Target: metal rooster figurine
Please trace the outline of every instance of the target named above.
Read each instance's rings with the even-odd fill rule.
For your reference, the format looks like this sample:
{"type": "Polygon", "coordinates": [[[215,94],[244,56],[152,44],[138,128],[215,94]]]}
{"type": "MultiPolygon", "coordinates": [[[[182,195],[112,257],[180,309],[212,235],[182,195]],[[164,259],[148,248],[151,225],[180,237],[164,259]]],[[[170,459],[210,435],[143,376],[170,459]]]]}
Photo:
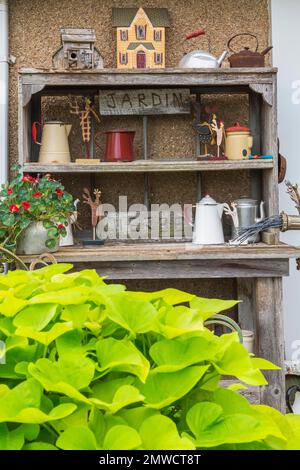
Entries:
{"type": "Polygon", "coordinates": [[[96,240],[96,227],[98,222],[99,214],[99,209],[101,205],[101,192],[98,188],[94,190],[95,200],[93,200],[93,199],[89,190],[90,189],[84,188],[82,197],[84,203],[90,206],[91,210],[91,220],[92,226],[93,236],[92,240],[84,240],[83,244],[87,244],[98,245],[103,244],[103,240],[96,240]]]}

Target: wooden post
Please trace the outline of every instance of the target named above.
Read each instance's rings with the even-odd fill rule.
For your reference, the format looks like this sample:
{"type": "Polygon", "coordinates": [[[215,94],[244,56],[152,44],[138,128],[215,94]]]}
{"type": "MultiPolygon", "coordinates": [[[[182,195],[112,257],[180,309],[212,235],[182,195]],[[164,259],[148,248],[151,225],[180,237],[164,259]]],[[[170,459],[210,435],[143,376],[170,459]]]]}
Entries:
{"type": "MultiPolygon", "coordinates": [[[[143,146],[144,160],[148,160],[148,116],[144,114],[143,119],[143,146]]],[[[149,188],[149,175],[146,173],[144,173],[144,204],[147,208],[149,212],[150,209],[150,205],[149,188]]]]}
{"type": "Polygon", "coordinates": [[[263,371],[268,381],[268,386],[263,387],[261,391],[261,402],[268,405],[272,406],[282,412],[285,412],[285,385],[284,362],[284,340],[282,310],[282,278],[257,278],[255,286],[255,315],[258,351],[258,356],[269,360],[282,368],[280,371],[263,371]]]}
{"type": "MultiPolygon", "coordinates": [[[[198,171],[197,174],[197,189],[196,194],[197,199],[196,203],[200,201],[202,196],[202,175],[200,171],[198,171]]],[[[196,110],[196,118],[199,123],[201,119],[201,94],[197,92],[196,97],[196,104],[195,102],[196,110]]],[[[202,150],[201,148],[200,139],[197,133],[196,136],[196,154],[197,156],[201,155],[202,150]]]]}
{"type": "MultiPolygon", "coordinates": [[[[261,106],[261,95],[252,91],[249,94],[249,121],[252,137],[253,135],[253,141],[252,154],[257,155],[261,154],[261,112],[260,114],[261,106]]],[[[259,203],[262,198],[262,185],[261,172],[256,170],[251,170],[251,197],[258,200],[259,203]]]]}

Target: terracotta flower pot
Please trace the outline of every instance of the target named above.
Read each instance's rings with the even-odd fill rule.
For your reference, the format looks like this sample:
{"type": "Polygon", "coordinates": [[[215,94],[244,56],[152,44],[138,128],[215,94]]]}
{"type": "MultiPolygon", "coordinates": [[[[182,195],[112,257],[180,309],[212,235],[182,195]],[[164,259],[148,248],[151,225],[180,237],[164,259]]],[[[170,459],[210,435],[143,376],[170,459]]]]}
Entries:
{"type": "Polygon", "coordinates": [[[52,253],[57,251],[59,244],[59,239],[53,248],[46,247],[46,242],[48,238],[47,230],[43,227],[43,222],[39,221],[34,221],[27,227],[21,235],[18,241],[17,248],[17,253],[20,254],[30,255],[35,254],[41,254],[45,252],[50,252],[52,253]]]}

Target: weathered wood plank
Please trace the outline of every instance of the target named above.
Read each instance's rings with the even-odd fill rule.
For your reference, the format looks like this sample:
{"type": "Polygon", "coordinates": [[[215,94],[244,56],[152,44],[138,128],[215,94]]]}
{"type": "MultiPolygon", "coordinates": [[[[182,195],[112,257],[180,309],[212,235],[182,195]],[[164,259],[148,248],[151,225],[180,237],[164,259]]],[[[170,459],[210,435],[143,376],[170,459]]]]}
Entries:
{"type": "MultiPolygon", "coordinates": [[[[218,260],[230,261],[234,262],[239,260],[245,263],[246,268],[248,261],[254,261],[256,265],[248,266],[249,269],[253,269],[260,272],[264,270],[263,265],[267,259],[274,264],[274,270],[284,271],[288,275],[288,259],[300,257],[300,248],[288,246],[282,244],[273,246],[269,246],[264,244],[259,244],[255,247],[249,246],[240,247],[218,246],[198,246],[191,243],[171,243],[145,242],[141,241],[133,243],[108,242],[103,246],[95,248],[82,247],[78,245],[73,247],[62,247],[55,255],[58,261],[69,261],[90,263],[92,261],[114,262],[117,261],[138,261],[201,260],[205,261],[218,260]]],[[[23,260],[30,261],[35,256],[24,256],[23,260]]]]}
{"type": "Polygon", "coordinates": [[[90,85],[109,87],[122,86],[188,86],[190,87],[204,85],[221,86],[228,85],[272,84],[276,69],[231,69],[221,68],[219,69],[175,69],[153,70],[138,71],[134,70],[130,71],[122,71],[114,69],[108,69],[78,73],[74,71],[70,72],[62,72],[26,70],[22,71],[22,82],[25,84],[40,84],[48,86],[62,86],[67,85],[71,86],[90,85]]]}
{"type": "Polygon", "coordinates": [[[99,94],[99,107],[101,115],[147,115],[170,114],[189,114],[191,110],[190,95],[190,90],[182,88],[178,89],[163,88],[161,89],[149,89],[101,90],[99,94]]]}
{"type": "Polygon", "coordinates": [[[172,160],[138,160],[131,162],[101,162],[98,164],[82,164],[72,163],[65,165],[43,165],[33,162],[29,163],[25,163],[24,168],[26,172],[52,173],[93,172],[121,173],[128,172],[169,172],[211,171],[228,171],[256,169],[273,169],[273,164],[272,160],[251,160],[229,161],[202,161],[182,159],[177,159],[172,160]]]}
{"type": "Polygon", "coordinates": [[[254,297],[255,280],[247,278],[238,278],[237,281],[237,298],[241,301],[238,305],[238,316],[239,324],[242,329],[254,331],[255,337],[256,337],[254,317],[255,307],[255,295],[254,297]]]}
{"type": "MultiPolygon", "coordinates": [[[[259,263],[255,260],[236,260],[232,261],[222,260],[177,260],[133,261],[121,261],[107,262],[93,259],[88,261],[75,262],[76,270],[86,268],[86,262],[102,276],[106,276],[110,279],[184,279],[217,278],[254,277],[264,277],[277,276],[281,277],[287,275],[288,263],[286,260],[265,260],[264,263],[259,263]]],[[[62,261],[73,261],[67,258],[62,261]]]]}
{"type": "Polygon", "coordinates": [[[282,369],[278,371],[263,371],[269,384],[261,388],[261,397],[262,403],[267,404],[276,408],[281,412],[285,412],[285,387],[284,364],[284,340],[283,327],[282,304],[282,279],[278,278],[259,278],[256,280],[255,295],[255,311],[256,331],[259,356],[269,360],[281,367],[282,369]]]}

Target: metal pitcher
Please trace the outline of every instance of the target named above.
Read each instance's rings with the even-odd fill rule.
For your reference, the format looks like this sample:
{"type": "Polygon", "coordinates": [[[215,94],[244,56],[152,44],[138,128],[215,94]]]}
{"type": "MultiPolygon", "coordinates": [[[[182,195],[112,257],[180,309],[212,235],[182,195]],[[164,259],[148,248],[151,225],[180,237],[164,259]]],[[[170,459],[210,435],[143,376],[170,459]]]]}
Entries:
{"type": "MultiPolygon", "coordinates": [[[[259,216],[257,216],[258,208],[258,204],[257,200],[245,197],[236,200],[232,203],[230,208],[228,204],[224,204],[225,213],[231,216],[232,220],[232,239],[239,234],[240,230],[248,227],[264,219],[265,217],[264,203],[262,200],[260,204],[259,216]]],[[[247,239],[246,243],[254,243],[259,241],[259,235],[255,236],[247,239]]]]}

